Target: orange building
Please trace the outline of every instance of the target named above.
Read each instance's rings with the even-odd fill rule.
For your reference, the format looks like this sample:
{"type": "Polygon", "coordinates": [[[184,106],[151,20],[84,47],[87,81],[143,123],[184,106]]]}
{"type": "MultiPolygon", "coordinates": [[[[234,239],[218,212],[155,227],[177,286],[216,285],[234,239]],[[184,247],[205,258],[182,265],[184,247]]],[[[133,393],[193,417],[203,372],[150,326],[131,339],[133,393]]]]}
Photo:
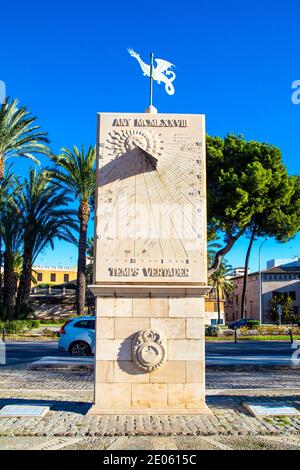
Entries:
{"type": "Polygon", "coordinates": [[[36,287],[42,284],[53,285],[60,285],[65,284],[72,283],[76,282],[77,276],[77,271],[76,267],[64,267],[58,266],[60,267],[37,266],[33,266],[32,276],[36,283],[32,282],[31,287],[36,287]]]}

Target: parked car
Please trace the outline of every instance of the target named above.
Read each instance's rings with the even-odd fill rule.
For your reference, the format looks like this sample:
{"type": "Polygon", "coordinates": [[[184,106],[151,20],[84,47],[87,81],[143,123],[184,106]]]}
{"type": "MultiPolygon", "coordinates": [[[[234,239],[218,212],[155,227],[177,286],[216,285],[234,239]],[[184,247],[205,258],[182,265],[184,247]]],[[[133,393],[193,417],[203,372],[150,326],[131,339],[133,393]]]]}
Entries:
{"type": "Polygon", "coordinates": [[[68,352],[72,355],[81,356],[89,356],[94,354],[95,350],[95,317],[91,316],[81,316],[83,317],[74,318],[69,320],[61,327],[60,332],[60,338],[58,344],[59,350],[68,352]]]}
{"type": "Polygon", "coordinates": [[[244,327],[246,327],[254,321],[256,320],[252,319],[249,319],[249,318],[247,319],[240,319],[233,322],[229,323],[228,327],[231,329],[238,329],[244,327]]]}

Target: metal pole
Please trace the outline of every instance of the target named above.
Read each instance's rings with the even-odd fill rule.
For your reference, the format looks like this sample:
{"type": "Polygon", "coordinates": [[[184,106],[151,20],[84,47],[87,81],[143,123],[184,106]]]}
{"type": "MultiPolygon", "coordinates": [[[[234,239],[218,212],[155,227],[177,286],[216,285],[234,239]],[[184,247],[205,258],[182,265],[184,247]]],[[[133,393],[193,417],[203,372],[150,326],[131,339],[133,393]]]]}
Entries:
{"type": "Polygon", "coordinates": [[[264,241],[260,244],[259,251],[259,323],[262,324],[262,281],[261,264],[261,250],[263,245],[267,240],[267,238],[263,240],[264,241]]]}
{"type": "Polygon", "coordinates": [[[150,108],[153,104],[153,62],[154,56],[153,52],[151,52],[150,57],[150,108]]]}

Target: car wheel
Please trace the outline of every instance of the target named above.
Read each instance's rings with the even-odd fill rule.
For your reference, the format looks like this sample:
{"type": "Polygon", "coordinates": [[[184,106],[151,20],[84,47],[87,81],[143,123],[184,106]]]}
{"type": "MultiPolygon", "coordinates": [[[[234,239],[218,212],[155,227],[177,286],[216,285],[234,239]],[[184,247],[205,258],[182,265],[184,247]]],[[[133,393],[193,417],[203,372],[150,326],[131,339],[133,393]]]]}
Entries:
{"type": "Polygon", "coordinates": [[[78,341],[76,342],[75,342],[70,346],[69,351],[72,356],[90,356],[91,354],[91,350],[90,346],[86,343],[82,341],[78,341]]]}

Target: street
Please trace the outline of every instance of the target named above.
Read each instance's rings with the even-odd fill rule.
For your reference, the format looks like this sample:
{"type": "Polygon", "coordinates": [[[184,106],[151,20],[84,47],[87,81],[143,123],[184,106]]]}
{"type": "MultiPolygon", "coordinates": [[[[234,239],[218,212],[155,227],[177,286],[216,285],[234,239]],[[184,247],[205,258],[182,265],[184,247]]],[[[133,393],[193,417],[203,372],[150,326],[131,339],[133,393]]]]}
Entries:
{"type": "MultiPolygon", "coordinates": [[[[296,364],[292,360],[292,356],[293,350],[290,343],[286,342],[241,342],[237,344],[231,343],[226,343],[208,342],[206,345],[206,366],[238,366],[246,364],[249,365],[289,365],[296,364]]],[[[6,342],[6,365],[1,365],[0,368],[10,367],[26,367],[28,363],[35,361],[45,356],[68,356],[68,354],[58,351],[57,342],[6,342]]]]}

